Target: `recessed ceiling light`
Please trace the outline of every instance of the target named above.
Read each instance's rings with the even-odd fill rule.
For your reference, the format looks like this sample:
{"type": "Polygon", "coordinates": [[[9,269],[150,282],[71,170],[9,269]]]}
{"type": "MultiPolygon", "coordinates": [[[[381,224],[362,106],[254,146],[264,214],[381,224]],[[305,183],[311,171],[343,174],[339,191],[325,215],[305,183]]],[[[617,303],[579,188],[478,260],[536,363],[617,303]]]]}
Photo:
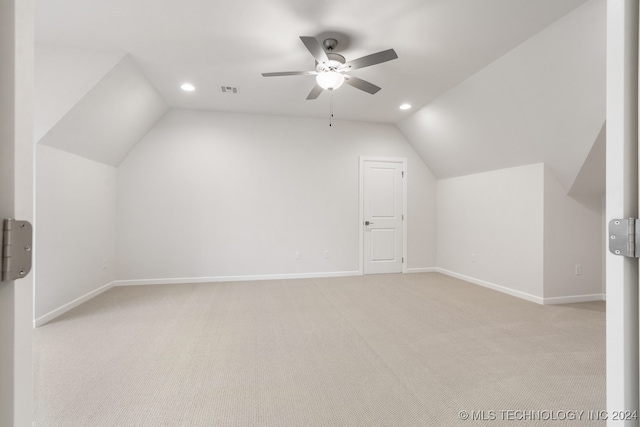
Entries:
{"type": "Polygon", "coordinates": [[[195,90],[195,86],[189,83],[185,83],[180,86],[183,91],[191,92],[195,90]]]}
{"type": "Polygon", "coordinates": [[[401,107],[398,107],[402,110],[406,110],[411,109],[412,106],[410,104],[406,103],[399,106],[401,107]]]}

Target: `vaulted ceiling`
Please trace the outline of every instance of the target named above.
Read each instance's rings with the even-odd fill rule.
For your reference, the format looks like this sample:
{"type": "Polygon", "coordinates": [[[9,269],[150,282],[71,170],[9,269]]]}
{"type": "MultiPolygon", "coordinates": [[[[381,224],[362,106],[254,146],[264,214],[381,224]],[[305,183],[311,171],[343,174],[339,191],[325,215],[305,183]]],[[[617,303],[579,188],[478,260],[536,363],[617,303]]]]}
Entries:
{"type": "Polygon", "coordinates": [[[355,71],[351,74],[383,87],[375,96],[347,86],[332,93],[335,119],[396,123],[438,178],[529,163],[556,161],[555,171],[569,190],[598,135],[604,120],[604,0],[324,0],[245,0],[236,2],[203,0],[84,0],[36,0],[36,139],[58,148],[78,151],[69,140],[117,139],[122,142],[104,152],[96,146],[78,154],[116,166],[131,146],[169,107],[233,112],[328,118],[330,97],[326,92],[314,101],[304,100],[315,83],[311,76],[261,77],[262,72],[314,69],[313,59],[298,36],[332,37],[340,41],[337,50],[349,60],[394,47],[399,59],[355,71]],[[459,115],[446,132],[424,117],[434,112],[459,115]],[[187,80],[196,86],[195,92],[184,93],[179,86],[187,80]],[[554,149],[558,141],[567,142],[570,153],[554,149]],[[237,86],[238,94],[222,93],[221,86],[237,86]],[[399,104],[412,103],[413,110],[400,111],[399,104]],[[96,113],[108,118],[91,122],[96,113]],[[482,103],[483,97],[490,97],[496,102],[482,103]],[[126,124],[133,115],[138,124],[126,124]],[[130,129],[121,135],[113,129],[130,129]],[[542,80],[531,83],[540,72],[542,80]],[[570,89],[557,92],[569,82],[570,89]],[[573,82],[566,80],[577,73],[573,82]]]}
{"type": "Polygon", "coordinates": [[[580,0],[270,0],[215,1],[207,0],[89,0],[80,2],[73,0],[36,0],[36,41],[40,43],[118,51],[130,54],[150,81],[171,106],[240,112],[327,117],[330,98],[324,94],[317,101],[304,101],[313,86],[313,78],[308,76],[264,78],[262,72],[314,69],[314,61],[298,37],[335,35],[339,42],[338,49],[348,60],[389,48],[395,49],[400,59],[352,73],[382,87],[382,91],[373,96],[349,87],[334,93],[335,116],[342,119],[384,122],[396,122],[404,117],[397,107],[406,101],[419,108],[509,51],[584,2],[580,0]],[[195,93],[184,94],[179,87],[183,81],[191,81],[197,88],[195,93]],[[238,86],[240,91],[236,96],[221,93],[221,85],[238,86]]]}
{"type": "MultiPolygon", "coordinates": [[[[556,176],[567,192],[571,189],[600,133],[605,120],[606,22],[606,2],[602,0],[591,0],[504,55],[398,124],[401,129],[437,177],[445,178],[534,163],[545,163],[556,176]]],[[[598,163],[604,165],[603,155],[598,163]]]]}

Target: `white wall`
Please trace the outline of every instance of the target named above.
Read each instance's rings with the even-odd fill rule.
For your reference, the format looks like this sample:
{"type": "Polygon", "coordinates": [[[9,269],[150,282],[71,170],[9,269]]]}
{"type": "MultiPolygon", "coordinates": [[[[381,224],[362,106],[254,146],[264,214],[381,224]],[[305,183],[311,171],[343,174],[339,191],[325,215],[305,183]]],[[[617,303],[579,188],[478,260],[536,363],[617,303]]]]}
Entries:
{"type": "Polygon", "coordinates": [[[34,78],[35,94],[34,138],[38,141],[61,119],[124,57],[125,52],[119,52],[58,46],[41,44],[37,44],[35,48],[35,74],[34,78]]]}
{"type": "Polygon", "coordinates": [[[602,297],[603,250],[604,246],[602,230],[603,219],[602,210],[602,198],[598,196],[587,196],[571,197],[566,195],[561,185],[551,171],[545,168],[544,183],[544,290],[545,302],[553,302],[553,298],[559,298],[559,303],[571,297],[582,298],[590,300],[602,297]],[[576,265],[580,265],[581,274],[576,274],[576,265]]]}
{"type": "Polygon", "coordinates": [[[602,198],[598,196],[569,197],[555,176],[543,163],[452,178],[438,181],[438,266],[443,272],[539,303],[564,303],[602,299],[602,258],[603,252],[602,221],[602,198]],[[576,276],[576,265],[581,265],[581,274],[576,276]]]}
{"type": "Polygon", "coordinates": [[[36,324],[41,324],[68,308],[78,299],[82,300],[114,281],[116,260],[115,246],[116,232],[116,168],[44,145],[38,145],[36,167],[36,219],[37,223],[36,262],[35,311],[36,324]],[[106,259],[106,270],[102,267],[106,259]]]}
{"type": "Polygon", "coordinates": [[[544,163],[553,171],[566,191],[571,187],[601,129],[605,115],[606,0],[589,0],[573,11],[399,123],[399,127],[412,144],[438,179],[448,178],[536,163],[544,163]]]}
{"type": "Polygon", "coordinates": [[[358,174],[359,155],[373,156],[406,157],[408,161],[408,268],[435,267],[435,178],[394,125],[335,121],[332,127],[324,120],[180,110],[170,110],[121,163],[118,172],[118,279],[150,281],[247,276],[357,272],[359,263],[358,174]],[[295,251],[303,252],[300,261],[294,258],[295,251]],[[323,259],[324,250],[330,250],[330,259],[323,259]]]}
{"type": "Polygon", "coordinates": [[[131,56],[127,55],[123,58],[99,81],[61,118],[55,124],[48,133],[41,138],[39,142],[96,161],[116,167],[142,137],[169,108],[156,89],[147,79],[131,56]]]}
{"type": "Polygon", "coordinates": [[[540,164],[530,165],[447,179],[439,180],[437,186],[438,266],[446,272],[537,302],[543,302],[543,234],[544,166],[540,164]]]}

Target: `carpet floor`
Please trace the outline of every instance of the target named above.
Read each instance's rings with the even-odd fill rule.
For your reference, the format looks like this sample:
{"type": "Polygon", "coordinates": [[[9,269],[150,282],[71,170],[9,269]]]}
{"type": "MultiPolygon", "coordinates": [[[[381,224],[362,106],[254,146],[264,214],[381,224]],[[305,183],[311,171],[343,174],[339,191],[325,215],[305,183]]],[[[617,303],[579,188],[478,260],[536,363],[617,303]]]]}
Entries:
{"type": "Polygon", "coordinates": [[[34,347],[34,418],[36,427],[166,426],[211,427],[383,427],[552,425],[557,426],[605,426],[595,415],[605,409],[605,302],[585,303],[556,306],[542,306],[436,273],[272,281],[115,287],[35,330],[34,347]]]}

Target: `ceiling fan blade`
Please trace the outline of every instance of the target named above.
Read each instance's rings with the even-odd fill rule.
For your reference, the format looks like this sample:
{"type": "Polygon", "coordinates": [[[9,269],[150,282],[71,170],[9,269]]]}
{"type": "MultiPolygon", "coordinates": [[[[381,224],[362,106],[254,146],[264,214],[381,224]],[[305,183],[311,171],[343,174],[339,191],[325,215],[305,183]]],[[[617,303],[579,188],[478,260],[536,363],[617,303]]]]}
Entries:
{"type": "Polygon", "coordinates": [[[366,67],[389,61],[398,58],[396,53],[392,48],[387,50],[383,51],[362,57],[348,62],[343,65],[340,69],[357,69],[366,67]]]}
{"type": "Polygon", "coordinates": [[[377,93],[381,88],[373,84],[366,81],[353,76],[345,75],[345,83],[356,88],[371,94],[377,93]]]}
{"type": "Polygon", "coordinates": [[[314,37],[304,36],[300,36],[301,40],[305,46],[316,60],[320,63],[328,63],[329,59],[324,49],[318,40],[314,37]]]}
{"type": "Polygon", "coordinates": [[[318,85],[316,84],[309,94],[306,99],[309,100],[313,100],[317,99],[324,89],[318,85]]]}
{"type": "Polygon", "coordinates": [[[293,71],[289,72],[280,72],[262,73],[262,76],[266,77],[281,76],[305,75],[316,75],[319,73],[316,71],[293,71]]]}

